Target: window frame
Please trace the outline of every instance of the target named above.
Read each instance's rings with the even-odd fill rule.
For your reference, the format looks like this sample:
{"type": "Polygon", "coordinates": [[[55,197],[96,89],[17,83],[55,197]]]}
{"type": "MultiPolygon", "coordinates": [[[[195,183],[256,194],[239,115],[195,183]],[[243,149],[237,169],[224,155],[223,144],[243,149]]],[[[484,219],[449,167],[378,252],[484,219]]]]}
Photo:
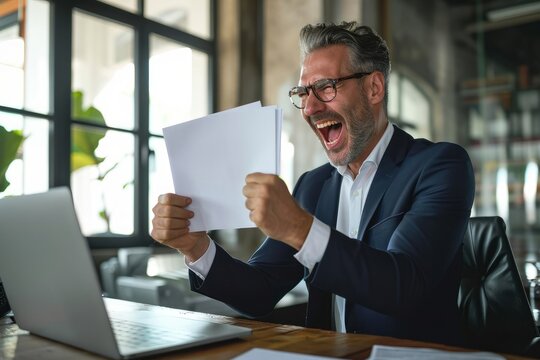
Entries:
{"type": "Polygon", "coordinates": [[[49,0],[51,6],[50,53],[50,73],[51,115],[36,114],[23,110],[12,112],[50,119],[49,180],[49,187],[70,186],[71,172],[70,166],[71,146],[71,130],[73,125],[83,125],[90,128],[110,129],[132,134],[135,140],[134,157],[135,164],[134,189],[134,231],[132,235],[96,236],[87,236],[89,246],[94,249],[145,246],[154,243],[149,234],[148,222],[149,204],[148,196],[149,190],[149,138],[161,136],[149,133],[149,59],[150,55],[149,42],[150,36],[154,34],[179,43],[204,53],[208,55],[209,88],[208,110],[210,114],[216,107],[216,40],[217,0],[210,0],[210,8],[211,40],[201,38],[181,30],[144,17],[144,0],[139,0],[137,14],[94,0],[49,0]],[[135,33],[134,54],[135,81],[134,102],[135,125],[133,129],[122,129],[106,126],[100,126],[71,118],[73,16],[74,10],[131,27],[135,33]]]}

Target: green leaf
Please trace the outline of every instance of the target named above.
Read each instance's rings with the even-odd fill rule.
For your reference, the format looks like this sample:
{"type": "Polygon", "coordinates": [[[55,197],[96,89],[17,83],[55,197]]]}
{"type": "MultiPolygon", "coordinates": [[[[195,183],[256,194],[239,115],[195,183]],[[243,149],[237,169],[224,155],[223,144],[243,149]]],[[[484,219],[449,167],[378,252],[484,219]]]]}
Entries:
{"type": "Polygon", "coordinates": [[[4,191],[10,184],[7,180],[5,176],[3,175],[1,175],[0,178],[0,193],[4,191]]]}
{"type": "MultiPolygon", "coordinates": [[[[72,131],[71,167],[72,172],[86,166],[97,165],[105,159],[95,155],[95,151],[99,145],[100,140],[105,137],[105,131],[100,130],[86,129],[79,127],[74,127],[72,131]]],[[[74,91],[72,94],[72,114],[73,118],[78,119],[85,120],[91,123],[102,125],[106,125],[105,119],[99,110],[92,106],[83,110],[83,93],[80,91],[74,91]]]]}
{"type": "Polygon", "coordinates": [[[102,114],[99,110],[92,106],[88,107],[87,109],[83,109],[83,93],[80,91],[74,91],[72,94],[72,118],[80,120],[85,120],[90,123],[101,125],[106,125],[105,119],[102,114]]]}
{"type": "Polygon", "coordinates": [[[10,165],[15,158],[17,154],[18,149],[24,139],[21,131],[17,130],[10,131],[8,132],[4,127],[0,126],[0,193],[6,190],[10,183],[6,179],[5,175],[10,165]]]}
{"type": "Polygon", "coordinates": [[[99,213],[99,217],[106,221],[107,223],[108,221],[108,217],[105,210],[101,210],[99,213]]]}
{"type": "Polygon", "coordinates": [[[101,112],[96,108],[92,106],[91,106],[85,110],[82,114],[82,118],[89,121],[89,122],[101,125],[106,125],[105,119],[104,118],[101,112]]]}
{"type": "Polygon", "coordinates": [[[82,106],[83,102],[83,93],[80,91],[73,91],[72,94],[72,117],[78,119],[79,119],[81,115],[83,112],[82,106]]]}
{"type": "Polygon", "coordinates": [[[85,166],[96,165],[96,163],[94,157],[90,156],[82,152],[73,152],[71,156],[71,167],[72,171],[85,167],[85,166]]]}

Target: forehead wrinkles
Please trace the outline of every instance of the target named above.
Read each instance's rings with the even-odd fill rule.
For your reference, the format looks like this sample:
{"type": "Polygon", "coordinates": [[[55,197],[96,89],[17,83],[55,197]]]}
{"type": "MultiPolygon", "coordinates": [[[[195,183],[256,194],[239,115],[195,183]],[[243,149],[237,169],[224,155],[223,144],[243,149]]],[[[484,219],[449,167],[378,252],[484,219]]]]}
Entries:
{"type": "Polygon", "coordinates": [[[349,48],[344,45],[332,45],[325,47],[316,49],[306,55],[302,64],[299,81],[299,85],[308,86],[312,84],[313,82],[324,79],[333,79],[348,75],[352,71],[353,67],[350,60],[351,58],[349,48]]]}

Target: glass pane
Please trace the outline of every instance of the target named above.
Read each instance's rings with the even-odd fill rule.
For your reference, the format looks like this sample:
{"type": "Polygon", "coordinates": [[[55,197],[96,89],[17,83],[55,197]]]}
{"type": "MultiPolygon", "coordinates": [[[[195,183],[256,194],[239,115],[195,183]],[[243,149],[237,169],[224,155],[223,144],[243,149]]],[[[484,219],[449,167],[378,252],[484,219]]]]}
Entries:
{"type": "Polygon", "coordinates": [[[71,176],[71,183],[75,205],[84,235],[89,236],[94,235],[119,234],[128,235],[134,232],[134,135],[111,130],[94,129],[75,125],[72,129],[71,176]]]}
{"type": "Polygon", "coordinates": [[[158,36],[150,36],[150,60],[149,79],[150,87],[149,91],[150,99],[150,131],[155,134],[161,134],[163,127],[206,115],[209,107],[208,68],[208,55],[184,46],[180,44],[158,36]]]}
{"type": "Polygon", "coordinates": [[[133,12],[137,12],[137,0],[99,0],[102,2],[107,3],[116,7],[133,12]]]}
{"type": "Polygon", "coordinates": [[[18,108],[23,108],[24,79],[24,41],[19,35],[19,28],[17,24],[1,30],[0,32],[0,104],[7,106],[18,108]]]}
{"type": "Polygon", "coordinates": [[[4,196],[42,192],[48,190],[49,144],[49,122],[46,120],[27,117],[0,112],[0,198],[4,196]]]}
{"type": "Polygon", "coordinates": [[[25,108],[32,111],[43,113],[50,113],[49,103],[50,74],[49,57],[49,30],[50,26],[49,19],[49,2],[45,2],[40,0],[32,0],[27,2],[25,28],[26,39],[25,50],[25,90],[24,94],[25,100],[25,108]]]}
{"type": "Polygon", "coordinates": [[[150,155],[149,162],[149,228],[151,231],[152,227],[151,220],[153,216],[152,209],[156,202],[159,195],[170,192],[174,193],[174,190],[168,157],[164,140],[163,138],[151,137],[149,140],[150,155]]]}
{"type": "Polygon", "coordinates": [[[49,113],[49,2],[30,0],[25,3],[24,11],[25,16],[22,20],[17,17],[18,1],[4,1],[0,17],[0,105],[18,108],[25,108],[36,112],[49,113]]]}
{"type": "Polygon", "coordinates": [[[72,105],[72,116],[77,119],[100,123],[115,127],[129,129],[134,129],[134,70],[133,61],[134,33],[133,29],[75,11],[73,22],[74,33],[73,40],[73,80],[72,87],[74,98],[72,105]]]}
{"type": "Polygon", "coordinates": [[[210,0],[153,0],[145,2],[145,17],[153,19],[166,25],[172,26],[206,39],[211,39],[210,28],[210,0]]]}

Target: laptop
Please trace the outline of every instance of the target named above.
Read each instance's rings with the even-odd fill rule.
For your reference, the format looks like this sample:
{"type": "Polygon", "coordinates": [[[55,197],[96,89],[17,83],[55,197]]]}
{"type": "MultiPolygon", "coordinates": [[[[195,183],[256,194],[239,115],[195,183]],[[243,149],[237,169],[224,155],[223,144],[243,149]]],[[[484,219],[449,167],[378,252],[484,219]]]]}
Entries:
{"type": "Polygon", "coordinates": [[[141,310],[123,311],[117,300],[104,299],[86,240],[81,234],[70,191],[63,186],[44,193],[11,197],[0,199],[0,276],[19,327],[37,335],[108,357],[117,359],[141,357],[251,335],[250,329],[227,324],[221,324],[182,318],[179,310],[178,316],[165,315],[163,311],[145,311],[141,305],[141,310]]]}

